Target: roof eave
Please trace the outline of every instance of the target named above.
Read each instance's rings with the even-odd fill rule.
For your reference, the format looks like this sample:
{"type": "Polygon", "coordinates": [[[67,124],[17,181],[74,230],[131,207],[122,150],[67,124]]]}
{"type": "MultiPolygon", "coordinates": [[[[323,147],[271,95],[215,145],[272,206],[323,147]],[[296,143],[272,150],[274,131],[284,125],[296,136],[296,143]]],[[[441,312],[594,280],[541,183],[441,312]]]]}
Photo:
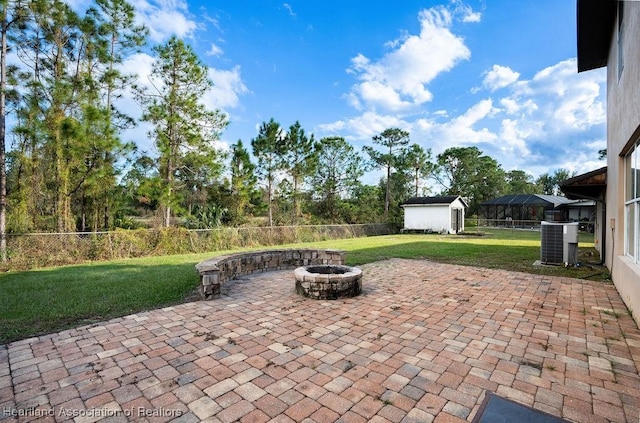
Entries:
{"type": "Polygon", "coordinates": [[[468,206],[460,196],[451,195],[453,196],[446,196],[424,197],[413,197],[399,205],[403,207],[406,205],[419,205],[417,206],[426,205],[449,205],[459,199],[466,208],[468,206]]]}
{"type": "Polygon", "coordinates": [[[406,204],[404,203],[399,205],[402,207],[419,207],[438,206],[450,206],[450,203],[420,203],[406,204]]]}
{"type": "Polygon", "coordinates": [[[569,199],[587,199],[597,201],[604,201],[607,187],[607,167],[602,167],[602,168],[570,178],[560,183],[560,188],[569,199]]]}
{"type": "Polygon", "coordinates": [[[589,0],[577,0],[577,46],[578,72],[582,72],[607,66],[610,45],[615,24],[616,9],[617,1],[589,0]]]}

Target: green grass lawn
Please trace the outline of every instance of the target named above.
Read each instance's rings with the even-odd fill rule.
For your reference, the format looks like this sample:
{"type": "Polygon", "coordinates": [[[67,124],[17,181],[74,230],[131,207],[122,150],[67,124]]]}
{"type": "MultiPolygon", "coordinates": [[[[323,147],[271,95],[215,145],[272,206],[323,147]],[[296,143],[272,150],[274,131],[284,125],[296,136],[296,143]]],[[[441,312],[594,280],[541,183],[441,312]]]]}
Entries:
{"type": "MultiPolygon", "coordinates": [[[[103,320],[195,299],[195,289],[198,284],[198,277],[194,267],[196,263],[212,256],[229,252],[152,257],[0,274],[0,344],[103,320]]],[[[593,237],[581,234],[579,243],[582,266],[574,268],[555,266],[534,267],[532,263],[540,257],[540,233],[532,231],[506,230],[486,230],[484,236],[467,235],[408,234],[293,244],[283,247],[309,247],[343,249],[347,251],[347,265],[359,265],[388,258],[415,258],[455,264],[476,266],[571,277],[608,281],[609,273],[597,264],[598,256],[593,247],[593,237]]]]}

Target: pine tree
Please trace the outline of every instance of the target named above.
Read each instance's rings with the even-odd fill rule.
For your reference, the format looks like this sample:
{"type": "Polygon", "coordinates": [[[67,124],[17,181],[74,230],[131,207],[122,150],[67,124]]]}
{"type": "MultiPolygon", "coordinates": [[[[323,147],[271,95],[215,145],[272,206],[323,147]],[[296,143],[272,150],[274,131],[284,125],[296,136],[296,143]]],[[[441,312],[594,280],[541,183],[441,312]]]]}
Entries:
{"type": "Polygon", "coordinates": [[[297,120],[290,128],[279,148],[281,151],[279,155],[282,169],[291,177],[293,206],[292,207],[292,224],[296,226],[300,212],[300,190],[305,178],[310,176],[315,169],[317,152],[318,147],[315,142],[313,133],[309,138],[297,120]]]}
{"type": "Polygon", "coordinates": [[[87,10],[85,26],[92,30],[88,35],[87,49],[89,58],[93,56],[94,60],[87,60],[86,73],[93,82],[93,92],[95,97],[91,103],[102,120],[100,131],[94,135],[98,154],[93,178],[87,182],[88,188],[84,191],[91,191],[94,218],[93,227],[107,229],[111,226],[111,211],[115,195],[117,171],[115,163],[131,150],[131,145],[123,143],[118,134],[122,131],[133,126],[134,122],[132,118],[120,112],[115,106],[115,101],[127,86],[132,83],[134,76],[124,74],[117,68],[127,56],[137,51],[144,45],[148,31],[146,27],[135,24],[135,8],[124,0],[95,0],[95,6],[87,10]]]}
{"type": "Polygon", "coordinates": [[[341,137],[327,137],[320,140],[320,147],[317,158],[317,167],[311,179],[314,193],[320,201],[319,208],[319,213],[333,222],[337,222],[339,217],[339,203],[358,187],[360,178],[364,175],[364,162],[360,154],[356,152],[354,148],[341,137]]]}
{"type": "Polygon", "coordinates": [[[241,223],[245,218],[252,194],[255,189],[256,179],[254,172],[255,166],[251,162],[249,152],[245,149],[241,139],[231,146],[231,160],[230,164],[231,176],[231,200],[232,204],[230,208],[232,220],[236,223],[241,223]]]}
{"type": "Polygon", "coordinates": [[[152,68],[152,77],[155,82],[152,89],[138,88],[138,98],[144,106],[143,120],[153,124],[152,136],[160,153],[159,162],[159,169],[163,184],[163,195],[161,201],[163,209],[163,223],[166,228],[170,226],[172,210],[178,203],[176,196],[179,185],[176,175],[183,165],[183,159],[187,152],[196,152],[212,162],[219,160],[220,156],[215,144],[221,132],[227,124],[226,116],[218,110],[209,111],[201,101],[205,93],[212,87],[212,83],[208,77],[207,70],[190,46],[174,36],[165,43],[154,49],[158,56],[152,68]]]}
{"type": "Polygon", "coordinates": [[[279,155],[281,151],[281,147],[284,136],[282,129],[278,123],[272,118],[269,122],[263,122],[259,130],[258,136],[251,141],[253,153],[257,160],[256,172],[259,179],[264,182],[267,199],[269,226],[273,226],[273,204],[274,184],[277,172],[280,168],[281,163],[279,159],[279,155]]]}
{"type": "Polygon", "coordinates": [[[405,160],[405,165],[412,173],[412,177],[414,184],[414,196],[419,196],[419,190],[420,180],[431,175],[435,168],[435,164],[432,162],[431,149],[424,150],[419,144],[413,144],[407,149],[405,160]]]}
{"type": "Polygon", "coordinates": [[[27,138],[23,139],[32,145],[31,152],[39,156],[32,158],[38,167],[37,174],[46,175],[48,193],[39,193],[47,203],[38,207],[47,209],[54,217],[56,231],[67,232],[76,228],[71,209],[71,164],[74,160],[72,145],[77,134],[76,120],[73,114],[77,106],[75,95],[82,89],[80,80],[75,79],[76,62],[72,62],[74,57],[79,61],[78,42],[81,37],[79,16],[65,3],[58,0],[34,0],[29,3],[28,24],[22,29],[16,42],[18,56],[27,70],[23,73],[24,95],[19,120],[22,127],[17,129],[27,138]]]}
{"type": "Polygon", "coordinates": [[[381,152],[376,150],[370,146],[365,146],[364,149],[369,155],[374,166],[380,168],[384,168],[386,172],[385,205],[384,210],[385,219],[389,218],[389,206],[391,202],[391,178],[392,170],[397,168],[401,160],[405,153],[405,149],[409,142],[409,132],[397,128],[388,128],[378,135],[373,137],[373,142],[383,147],[385,151],[381,152]]]}
{"type": "Polygon", "coordinates": [[[0,258],[3,263],[7,258],[7,249],[6,238],[7,228],[6,224],[7,204],[7,176],[6,153],[6,133],[7,95],[10,85],[7,80],[8,71],[7,64],[8,47],[10,32],[23,24],[25,17],[23,1],[18,1],[2,0],[0,3],[1,10],[0,11],[0,258]]]}

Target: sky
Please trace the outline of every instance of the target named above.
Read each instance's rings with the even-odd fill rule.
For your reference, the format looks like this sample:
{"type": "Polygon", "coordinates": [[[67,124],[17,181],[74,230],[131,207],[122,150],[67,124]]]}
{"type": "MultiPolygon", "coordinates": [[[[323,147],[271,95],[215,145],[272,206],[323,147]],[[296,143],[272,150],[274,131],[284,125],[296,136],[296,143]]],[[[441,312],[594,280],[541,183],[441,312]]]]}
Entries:
{"type": "MultiPolygon", "coordinates": [[[[409,131],[411,142],[431,149],[434,157],[448,148],[474,146],[497,161],[506,171],[520,169],[535,177],[562,168],[581,174],[606,165],[598,159],[598,150],[606,148],[606,78],[605,69],[576,73],[576,0],[435,0],[371,1],[338,0],[215,0],[130,0],[137,10],[139,21],[150,27],[150,45],[164,42],[174,34],[192,46],[208,70],[215,87],[204,98],[205,103],[226,113],[230,122],[220,139],[223,146],[240,140],[249,147],[261,123],[273,118],[285,129],[297,121],[318,139],[327,136],[342,136],[359,150],[365,145],[372,145],[372,137],[393,126],[409,131]]],[[[125,61],[123,68],[147,79],[153,58],[143,51],[125,61]]],[[[142,149],[154,153],[144,125],[125,135],[142,149]]],[[[133,115],[140,115],[134,104],[125,100],[121,105],[133,115]]],[[[376,183],[382,172],[368,176],[368,183],[376,183]]],[[[82,8],[88,0],[73,0],[74,7],[82,8]]]]}

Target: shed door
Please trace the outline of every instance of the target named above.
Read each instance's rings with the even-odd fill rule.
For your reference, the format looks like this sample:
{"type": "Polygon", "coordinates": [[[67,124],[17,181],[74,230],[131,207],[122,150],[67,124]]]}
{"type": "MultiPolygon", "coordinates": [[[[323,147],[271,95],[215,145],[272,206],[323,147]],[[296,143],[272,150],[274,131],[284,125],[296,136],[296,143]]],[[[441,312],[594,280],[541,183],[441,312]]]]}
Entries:
{"type": "Polygon", "coordinates": [[[456,233],[460,232],[462,229],[462,209],[451,209],[451,223],[453,232],[456,233]]]}

